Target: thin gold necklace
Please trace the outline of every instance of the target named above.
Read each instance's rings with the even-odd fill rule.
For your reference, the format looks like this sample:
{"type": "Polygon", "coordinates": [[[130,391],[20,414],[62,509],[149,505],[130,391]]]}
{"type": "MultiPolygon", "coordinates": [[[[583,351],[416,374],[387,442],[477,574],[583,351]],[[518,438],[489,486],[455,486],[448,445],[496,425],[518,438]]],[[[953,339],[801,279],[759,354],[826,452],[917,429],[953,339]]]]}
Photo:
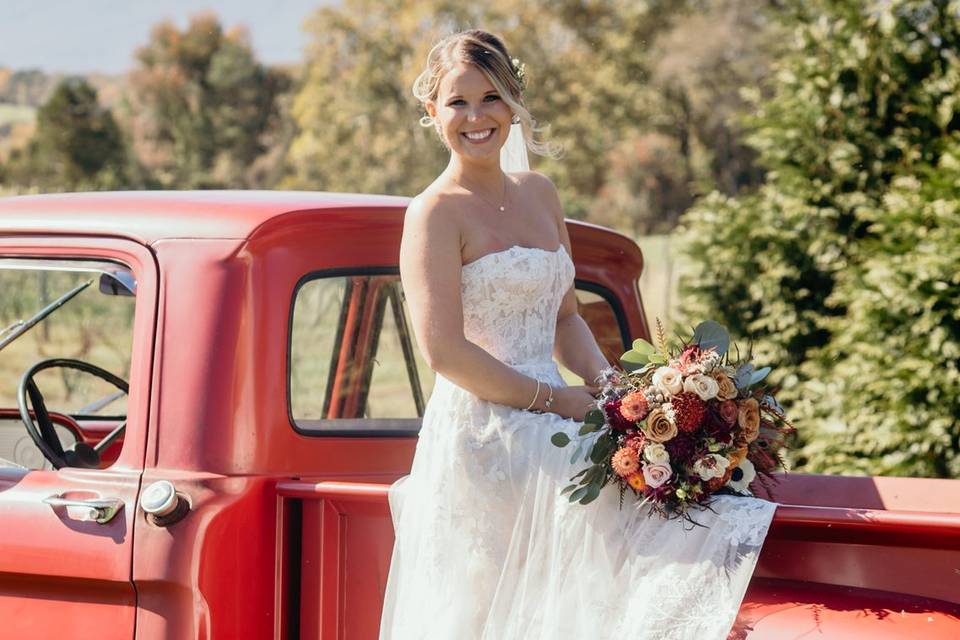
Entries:
{"type": "Polygon", "coordinates": [[[505,212],[505,205],[507,194],[507,178],[505,173],[503,173],[503,194],[501,198],[501,203],[498,205],[491,202],[478,192],[468,188],[450,175],[450,179],[467,191],[473,194],[502,213],[505,212]]]}

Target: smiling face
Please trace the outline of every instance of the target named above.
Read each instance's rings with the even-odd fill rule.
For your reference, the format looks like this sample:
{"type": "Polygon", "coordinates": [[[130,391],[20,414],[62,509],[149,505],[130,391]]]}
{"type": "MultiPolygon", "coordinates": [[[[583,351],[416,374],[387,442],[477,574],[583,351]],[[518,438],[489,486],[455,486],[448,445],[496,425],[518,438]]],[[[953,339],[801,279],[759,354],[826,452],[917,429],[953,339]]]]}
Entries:
{"type": "Polygon", "coordinates": [[[499,160],[499,151],[508,136],[513,113],[485,74],[475,66],[467,63],[458,63],[441,78],[436,101],[428,101],[425,105],[427,112],[438,121],[444,139],[452,152],[472,160],[499,160]]]}

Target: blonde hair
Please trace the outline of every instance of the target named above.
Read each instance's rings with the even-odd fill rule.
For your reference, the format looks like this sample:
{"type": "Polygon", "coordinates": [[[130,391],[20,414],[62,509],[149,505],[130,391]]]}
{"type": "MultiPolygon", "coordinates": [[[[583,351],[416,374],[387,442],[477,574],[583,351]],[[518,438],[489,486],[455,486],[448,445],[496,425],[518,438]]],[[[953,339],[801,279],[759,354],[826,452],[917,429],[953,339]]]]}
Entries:
{"type": "MultiPolygon", "coordinates": [[[[426,67],[413,83],[413,94],[422,105],[428,101],[437,101],[441,78],[458,63],[472,64],[484,73],[514,114],[518,117],[526,146],[533,153],[554,158],[558,157],[562,150],[558,144],[537,139],[537,135],[546,131],[550,127],[538,127],[536,121],[523,104],[523,82],[502,40],[491,33],[481,30],[467,30],[447,36],[432,47],[428,55],[426,67]]],[[[440,139],[445,143],[438,124],[429,115],[420,119],[420,124],[425,127],[434,126],[440,139]]]]}

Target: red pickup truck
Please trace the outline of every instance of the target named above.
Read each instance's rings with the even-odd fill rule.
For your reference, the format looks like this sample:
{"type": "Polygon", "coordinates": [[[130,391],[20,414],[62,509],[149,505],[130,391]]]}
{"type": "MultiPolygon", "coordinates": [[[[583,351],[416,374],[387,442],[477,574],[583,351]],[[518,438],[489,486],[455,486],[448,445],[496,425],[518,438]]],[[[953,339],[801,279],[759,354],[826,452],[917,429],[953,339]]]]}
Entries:
{"type": "MultiPolygon", "coordinates": [[[[386,489],[409,470],[431,374],[421,360],[408,321],[396,263],[406,198],[317,193],[202,192],[73,194],[0,199],[0,589],[0,635],[4,638],[164,639],[239,638],[376,639],[393,535],[386,489]]],[[[789,473],[777,488],[778,510],[731,638],[960,638],[960,480],[823,476],[789,473]]],[[[581,311],[609,356],[618,356],[634,337],[650,337],[636,283],[644,265],[639,248],[626,237],[593,225],[569,222],[581,311]]]]}

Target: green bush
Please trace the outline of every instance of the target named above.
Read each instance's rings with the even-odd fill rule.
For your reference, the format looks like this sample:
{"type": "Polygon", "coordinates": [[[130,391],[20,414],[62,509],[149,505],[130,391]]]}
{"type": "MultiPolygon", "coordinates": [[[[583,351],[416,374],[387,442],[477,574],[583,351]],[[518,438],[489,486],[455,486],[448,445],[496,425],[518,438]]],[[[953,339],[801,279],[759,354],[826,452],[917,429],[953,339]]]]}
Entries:
{"type": "Polygon", "coordinates": [[[735,198],[707,195],[685,216],[682,234],[686,256],[695,267],[682,284],[685,318],[716,317],[741,337],[754,339],[756,359],[779,364],[781,395],[802,430],[794,468],[824,472],[937,476],[960,476],[960,390],[956,363],[960,340],[955,257],[960,252],[957,155],[960,35],[956,4],[945,0],[868,2],[818,0],[795,4],[786,14],[794,37],[777,65],[767,100],[756,95],[750,142],[769,171],[766,182],[757,192],[735,198]]]}

